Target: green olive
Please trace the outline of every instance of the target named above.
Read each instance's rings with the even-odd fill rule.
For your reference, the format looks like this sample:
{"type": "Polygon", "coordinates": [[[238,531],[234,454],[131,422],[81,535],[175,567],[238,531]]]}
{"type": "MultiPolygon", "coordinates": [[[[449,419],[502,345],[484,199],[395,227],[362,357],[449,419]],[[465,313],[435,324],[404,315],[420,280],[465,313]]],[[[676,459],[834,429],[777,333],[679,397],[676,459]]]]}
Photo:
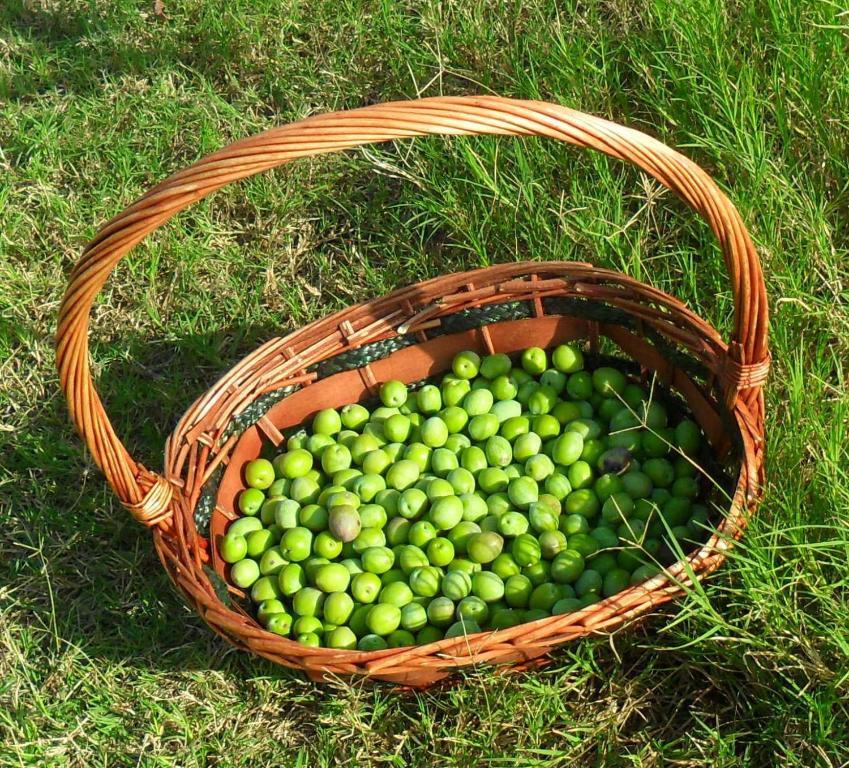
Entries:
{"type": "Polygon", "coordinates": [[[468,380],[473,379],[478,373],[482,359],[475,352],[467,350],[460,353],[454,357],[452,364],[452,370],[455,376],[461,379],[468,380]]]}
{"type": "Polygon", "coordinates": [[[366,625],[371,632],[377,635],[385,637],[393,632],[399,627],[401,619],[401,610],[395,605],[384,603],[377,603],[368,614],[366,620],[366,625]]]}
{"type": "Polygon", "coordinates": [[[266,499],[265,493],[258,488],[251,487],[246,489],[240,493],[238,500],[238,506],[243,515],[253,516],[258,514],[266,499]]]}
{"type": "Polygon", "coordinates": [[[493,531],[487,531],[471,535],[467,541],[467,553],[470,560],[481,564],[490,563],[501,553],[503,546],[503,538],[497,533],[493,531]]]}
{"type": "Polygon", "coordinates": [[[313,419],[312,428],[314,434],[327,435],[333,435],[338,433],[342,428],[342,422],[340,414],[333,409],[325,409],[318,412],[313,419]]]}

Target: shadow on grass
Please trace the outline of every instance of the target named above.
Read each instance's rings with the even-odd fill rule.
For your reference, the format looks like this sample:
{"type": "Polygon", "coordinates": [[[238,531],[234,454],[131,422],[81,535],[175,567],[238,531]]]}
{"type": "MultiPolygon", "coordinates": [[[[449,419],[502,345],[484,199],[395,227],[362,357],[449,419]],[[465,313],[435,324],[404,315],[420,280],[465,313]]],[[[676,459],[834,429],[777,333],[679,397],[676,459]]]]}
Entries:
{"type": "MultiPolygon", "coordinates": [[[[32,413],[0,456],[6,474],[18,478],[16,487],[0,488],[10,512],[0,534],[0,586],[8,589],[11,620],[21,626],[49,630],[39,634],[45,644],[71,648],[92,660],[107,659],[145,668],[205,669],[237,664],[248,674],[278,674],[278,668],[245,654],[236,654],[184,605],[159,562],[149,532],[135,522],[117,500],[72,427],[62,394],[55,390],[32,413]]],[[[237,360],[274,332],[266,328],[245,326],[218,333],[188,336],[173,345],[136,338],[98,346],[94,359],[115,358],[99,370],[98,389],[115,428],[134,457],[152,469],[161,469],[164,441],[186,407],[237,360]]]]}
{"type": "Polygon", "coordinates": [[[148,78],[155,72],[184,68],[214,79],[221,74],[221,62],[240,60],[242,42],[234,29],[223,29],[201,16],[191,26],[191,34],[185,34],[183,25],[170,23],[167,16],[159,17],[154,14],[152,1],[144,6],[115,4],[102,13],[81,3],[72,10],[65,5],[56,8],[35,6],[22,0],[0,3],[0,36],[21,40],[13,48],[12,66],[6,80],[0,79],[0,95],[12,101],[24,100],[44,91],[56,89],[80,95],[101,93],[105,79],[129,76],[148,78]]]}

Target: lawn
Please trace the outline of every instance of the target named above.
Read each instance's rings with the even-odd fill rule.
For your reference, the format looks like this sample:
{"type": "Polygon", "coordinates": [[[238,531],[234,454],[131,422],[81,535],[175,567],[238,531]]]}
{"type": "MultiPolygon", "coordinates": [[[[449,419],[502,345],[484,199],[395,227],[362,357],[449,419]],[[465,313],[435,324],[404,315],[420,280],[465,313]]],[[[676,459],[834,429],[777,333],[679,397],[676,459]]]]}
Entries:
{"type": "MultiPolygon", "coordinates": [[[[146,0],[6,0],[0,4],[0,737],[0,766],[773,766],[849,765],[849,78],[849,13],[830,0],[456,0],[441,2],[341,0],[164,0],[163,12],[146,0]],[[731,560],[708,584],[635,628],[562,648],[544,670],[506,677],[478,668],[454,684],[415,694],[358,682],[322,685],[230,649],[184,606],[155,558],[149,535],[117,502],[69,424],[54,368],[53,337],[58,306],[69,270],[96,228],[159,180],[231,140],[316,112],[439,93],[491,93],[552,100],[639,128],[677,147],[710,171],[740,209],[763,260],[771,306],[773,368],[767,396],[768,484],[762,509],[731,560]]],[[[727,334],[731,310],[730,286],[709,230],[655,183],[613,161],[540,140],[432,138],[303,162],[225,189],[184,213],[143,244],[117,269],[93,312],[92,354],[102,394],[116,427],[138,459],[158,469],[166,436],[189,403],[256,344],[349,304],[431,275],[519,258],[585,260],[620,269],[680,296],[727,334]]]]}

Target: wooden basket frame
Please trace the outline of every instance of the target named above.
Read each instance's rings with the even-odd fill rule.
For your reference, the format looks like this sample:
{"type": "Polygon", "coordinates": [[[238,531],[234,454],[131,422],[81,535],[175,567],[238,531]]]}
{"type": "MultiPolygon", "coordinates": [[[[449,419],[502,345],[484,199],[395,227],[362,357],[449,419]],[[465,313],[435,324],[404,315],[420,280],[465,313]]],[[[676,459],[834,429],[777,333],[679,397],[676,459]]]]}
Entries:
{"type": "MultiPolygon", "coordinates": [[[[61,307],[57,335],[57,364],[72,418],[114,490],[134,517],[152,529],[155,548],[171,578],[210,627],[239,647],[315,676],[360,674],[414,686],[429,685],[461,667],[485,661],[521,667],[570,639],[613,629],[681,593],[692,581],[718,568],[758,503],[764,464],[764,384],[768,373],[767,300],[759,258],[736,208],[703,170],[679,153],[643,133],[554,104],[488,97],[443,97],[379,104],[351,111],[317,115],[232,144],[165,180],[100,229],[73,270],[61,307]],[[318,393],[323,369],[341,356],[380,348],[373,361],[350,370],[346,382],[367,392],[400,370],[409,377],[437,370],[458,343],[488,351],[529,345],[528,333],[548,341],[605,336],[686,397],[717,451],[729,446],[720,415],[725,411],[738,426],[742,457],[731,509],[715,534],[701,549],[647,582],[573,614],[418,647],[366,652],[308,648],[268,632],[221,593],[208,538],[199,532],[195,517],[203,496],[238,448],[258,438],[239,434],[238,424],[279,443],[281,414],[288,408],[286,399],[266,413],[251,415],[263,398],[303,390],[318,393]],[[88,346],[91,304],[118,261],[145,237],[183,209],[229,183],[301,157],[343,150],[365,144],[430,134],[545,136],[633,163],[670,189],[709,223],[722,249],[734,296],[734,330],[727,345],[714,328],[669,295],[622,274],[575,262],[507,264],[435,278],[344,310],[266,343],[235,366],[189,408],[167,441],[163,474],[152,472],[133,459],[114,432],[91,378],[88,346]],[[482,324],[453,335],[437,330],[451,318],[482,310],[497,314],[498,307],[514,303],[531,308],[526,319],[482,324]],[[579,312],[546,312],[546,305],[555,299],[608,308],[620,313],[610,321],[579,312]],[[684,370],[671,350],[695,360],[705,373],[700,382],[684,370]]],[[[233,513],[218,495],[219,520],[233,513]]]]}

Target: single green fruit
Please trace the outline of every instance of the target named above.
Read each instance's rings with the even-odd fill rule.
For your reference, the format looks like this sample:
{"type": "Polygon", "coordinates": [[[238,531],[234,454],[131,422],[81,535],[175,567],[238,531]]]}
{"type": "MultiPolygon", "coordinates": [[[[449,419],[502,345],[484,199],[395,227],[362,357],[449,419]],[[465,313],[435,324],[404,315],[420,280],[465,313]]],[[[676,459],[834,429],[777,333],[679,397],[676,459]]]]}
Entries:
{"type": "Polygon", "coordinates": [[[483,600],[488,603],[494,602],[500,600],[504,596],[505,590],[505,585],[501,578],[494,573],[489,571],[482,571],[474,574],[471,578],[472,582],[472,593],[483,600]]]}
{"type": "Polygon", "coordinates": [[[324,601],[322,609],[325,620],[338,626],[345,624],[348,620],[354,608],[354,602],[351,596],[346,592],[338,591],[328,594],[324,601]]]}
{"type": "Polygon", "coordinates": [[[355,650],[357,647],[357,638],[353,631],[347,626],[338,626],[334,629],[325,635],[325,643],[328,648],[343,650],[355,650]]]}
{"type": "Polygon", "coordinates": [[[433,540],[438,536],[438,532],[434,525],[428,520],[419,520],[411,526],[408,538],[409,544],[415,547],[423,550],[433,540]]]}
{"type": "Polygon", "coordinates": [[[430,623],[438,627],[447,627],[453,622],[455,610],[455,605],[451,600],[443,596],[433,598],[427,607],[427,616],[430,623]]]}
{"type": "Polygon", "coordinates": [[[350,542],[355,540],[362,530],[362,524],[359,512],[352,506],[347,504],[332,507],[329,512],[327,518],[327,527],[332,536],[342,542],[350,542]]]}
{"type": "Polygon", "coordinates": [[[599,549],[599,543],[593,536],[579,533],[568,538],[568,549],[579,553],[586,558],[596,553],[599,549]]]}
{"type": "Polygon", "coordinates": [[[550,614],[553,607],[561,598],[561,594],[558,585],[550,582],[546,582],[535,587],[530,597],[528,604],[531,610],[543,610],[550,614]]]}
{"type": "Polygon", "coordinates": [[[461,432],[469,421],[469,415],[460,406],[449,406],[440,411],[439,416],[445,424],[448,430],[449,436],[445,441],[443,445],[447,445],[451,435],[457,434],[461,432]]]}
{"type": "Polygon", "coordinates": [[[290,633],[293,619],[288,613],[283,612],[276,613],[269,617],[265,628],[269,631],[280,636],[288,636],[290,633]]]}
{"type": "Polygon", "coordinates": [[[632,499],[645,498],[651,494],[653,486],[649,477],[645,473],[638,471],[632,470],[622,475],[622,479],[624,492],[628,494],[632,499]]]}
{"type": "Polygon", "coordinates": [[[571,492],[564,501],[564,510],[566,514],[579,514],[585,517],[590,518],[597,514],[600,508],[599,500],[593,489],[587,488],[576,490],[571,492]]]}
{"type": "Polygon", "coordinates": [[[493,573],[505,580],[511,576],[520,573],[521,569],[510,553],[502,553],[493,561],[490,567],[493,573]]]}
{"type": "Polygon", "coordinates": [[[456,570],[448,572],[443,578],[441,584],[441,589],[444,596],[454,601],[459,601],[470,594],[472,587],[472,577],[467,572],[456,570]]]}
{"type": "Polygon", "coordinates": [[[452,529],[455,526],[463,519],[464,509],[462,500],[458,497],[453,495],[439,498],[432,504],[429,512],[428,517],[433,524],[438,530],[445,531],[452,529]]]}
{"type": "Polygon", "coordinates": [[[255,530],[260,530],[263,526],[260,520],[255,517],[244,517],[236,520],[231,523],[227,530],[226,536],[231,536],[235,537],[240,536],[244,537],[249,533],[255,530]]]}
{"type": "MultiPolygon", "coordinates": [[[[473,621],[480,626],[484,626],[489,616],[489,609],[487,605],[483,600],[476,596],[470,595],[460,601],[456,608],[456,617],[458,620],[473,621]]],[[[428,615],[432,623],[443,626],[452,622],[450,616],[444,624],[434,621],[431,615],[431,609],[429,605],[428,611],[428,615]]],[[[445,598],[437,598],[437,600],[441,599],[450,603],[453,610],[453,603],[445,598]]],[[[440,613],[444,607],[440,606],[440,613]]],[[[447,605],[445,609],[447,613],[447,605]]]]}
{"type": "Polygon", "coordinates": [[[634,501],[626,492],[612,494],[602,505],[601,514],[602,519],[611,523],[618,524],[628,519],[634,511],[634,501]]]}
{"type": "Polygon", "coordinates": [[[616,568],[606,573],[603,578],[602,593],[604,597],[610,597],[622,591],[628,587],[630,583],[631,573],[628,571],[620,568],[616,568]]]}
{"type": "Polygon", "coordinates": [[[264,552],[259,563],[261,574],[270,576],[278,574],[289,562],[280,554],[279,549],[273,548],[264,552]]]}
{"type": "Polygon", "coordinates": [[[254,489],[264,490],[270,487],[275,479],[275,471],[271,462],[266,459],[259,458],[250,462],[245,466],[244,473],[247,485],[254,489]]]}
{"type": "Polygon", "coordinates": [[[278,578],[278,585],[282,594],[290,598],[307,584],[307,579],[305,570],[299,563],[289,563],[277,574],[278,578]]]}
{"type": "Polygon", "coordinates": [[[563,615],[575,612],[581,609],[582,605],[581,601],[575,598],[562,598],[553,605],[551,609],[551,615],[563,615]]]}
{"type": "Polygon", "coordinates": [[[426,553],[431,565],[436,566],[446,566],[454,559],[455,553],[454,546],[448,538],[442,537],[437,537],[428,543],[426,553]]]}
{"type": "Polygon", "coordinates": [[[321,452],[321,465],[324,472],[331,474],[349,468],[352,462],[351,452],[348,448],[340,444],[335,444],[329,446],[321,452]]]}
{"type": "MultiPolygon", "coordinates": [[[[343,592],[347,589],[350,582],[350,574],[347,568],[340,563],[329,563],[321,567],[317,572],[315,578],[315,583],[316,587],[327,593],[334,592],[343,592]]],[[[333,622],[339,624],[345,622],[333,622]]]]}
{"type": "Polygon", "coordinates": [[[429,565],[429,561],[425,552],[417,545],[410,544],[402,548],[398,557],[398,562],[403,573],[409,575],[417,568],[423,567],[429,565]]]}
{"type": "Polygon", "coordinates": [[[460,379],[469,380],[477,376],[481,363],[481,357],[472,351],[467,350],[459,353],[455,356],[452,362],[452,372],[460,379]]]}
{"type": "Polygon", "coordinates": [[[373,603],[377,598],[382,587],[382,583],[378,575],[370,572],[365,572],[354,575],[351,581],[351,592],[354,598],[360,603],[373,603]]]}
{"type": "Polygon", "coordinates": [[[359,430],[368,420],[370,415],[367,409],[359,404],[351,404],[343,407],[340,411],[340,417],[342,424],[346,429],[353,430],[359,430]]]}
{"type": "Polygon", "coordinates": [[[577,597],[583,597],[591,593],[597,595],[601,593],[603,582],[601,575],[597,572],[588,568],[579,576],[574,585],[575,590],[577,597]]]}
{"type": "Polygon", "coordinates": [[[686,454],[690,456],[696,455],[701,445],[701,431],[696,423],[689,419],[684,419],[674,428],[674,442],[677,447],[686,454]]]}
{"type": "Polygon", "coordinates": [[[532,477],[519,477],[509,482],[507,491],[510,502],[520,509],[528,509],[532,504],[538,500],[539,494],[539,488],[537,483],[532,477]]]}
{"type": "Polygon", "coordinates": [[[376,574],[382,574],[391,569],[395,558],[394,554],[391,550],[384,546],[377,546],[366,549],[361,556],[362,564],[365,571],[376,574]]]}
{"type": "Polygon", "coordinates": [[[527,475],[536,482],[542,482],[554,474],[556,469],[552,460],[546,455],[541,454],[529,458],[525,464],[524,470],[527,475]]]}
{"type": "Polygon", "coordinates": [[[309,504],[302,507],[298,512],[298,524],[303,527],[308,529],[314,533],[327,529],[329,517],[328,512],[325,508],[316,504],[309,504]]]}
{"type": "Polygon", "coordinates": [[[325,409],[318,412],[313,420],[312,427],[313,434],[333,435],[339,432],[342,428],[342,422],[340,414],[333,409],[325,409]]]}
{"type": "Polygon", "coordinates": [[[428,505],[427,495],[421,490],[417,488],[408,488],[401,493],[397,503],[397,512],[400,516],[409,520],[414,520],[424,513],[428,505]]]}
{"type": "Polygon", "coordinates": [[[403,405],[407,399],[407,388],[405,384],[398,380],[391,380],[382,384],[379,391],[380,399],[384,406],[397,408],[403,405]]]}
{"type": "Polygon", "coordinates": [[[402,492],[414,485],[420,476],[420,470],[418,464],[410,459],[403,459],[394,463],[386,472],[386,480],[387,486],[402,492]]]}
{"type": "Polygon", "coordinates": [[[510,372],[512,365],[509,356],[503,353],[496,353],[484,357],[480,364],[480,374],[485,378],[492,381],[498,377],[506,375],[510,372]]]}
{"type": "Polygon", "coordinates": [[[551,576],[554,581],[560,584],[571,583],[575,582],[585,569],[585,563],[583,555],[579,552],[568,549],[555,556],[552,562],[551,569],[551,576]]]}
{"type": "Polygon", "coordinates": [[[230,577],[234,584],[243,589],[251,587],[261,576],[259,565],[254,559],[241,559],[230,567],[230,577]]]}
{"type": "Polygon", "coordinates": [[[538,539],[542,557],[547,560],[550,560],[567,548],[567,538],[560,530],[547,530],[540,533],[538,539]]]}
{"type": "Polygon", "coordinates": [[[241,535],[233,535],[229,533],[220,540],[219,549],[219,553],[224,561],[232,564],[244,559],[247,555],[247,542],[245,536],[241,535]]]}
{"type": "Polygon", "coordinates": [[[357,649],[366,652],[370,652],[384,650],[388,647],[387,641],[379,635],[373,634],[367,634],[360,638],[357,644],[357,649]]]}
{"type": "Polygon", "coordinates": [[[558,527],[559,530],[568,536],[578,533],[588,533],[590,529],[589,521],[586,517],[576,514],[569,514],[560,517],[558,527]]]}
{"type": "Polygon", "coordinates": [[[558,528],[559,517],[547,505],[537,502],[531,504],[528,514],[528,518],[531,526],[536,533],[541,533],[545,531],[554,531],[558,528]]]}
{"type": "Polygon", "coordinates": [[[299,562],[305,560],[310,556],[311,552],[313,537],[311,531],[303,527],[295,527],[284,532],[280,544],[280,551],[283,557],[292,562],[299,562]]]}
{"type": "Polygon", "coordinates": [[[568,466],[579,460],[583,449],[584,441],[583,437],[579,433],[572,431],[566,431],[556,441],[553,448],[552,459],[558,464],[562,466],[568,466]]]}
{"type": "Polygon", "coordinates": [[[566,387],[567,394],[574,400],[588,400],[592,395],[594,391],[593,383],[591,374],[585,371],[580,371],[570,375],[566,387]]]}
{"type": "Polygon", "coordinates": [[[477,442],[482,442],[497,434],[500,424],[497,416],[493,413],[487,413],[474,416],[470,421],[467,428],[468,433],[471,439],[477,442]]]}
{"type": "Polygon", "coordinates": [[[409,576],[409,585],[413,592],[417,595],[425,597],[434,597],[440,591],[441,581],[441,575],[438,569],[432,566],[424,566],[413,569],[409,576]]]}
{"type": "Polygon", "coordinates": [[[539,543],[536,538],[531,535],[526,533],[520,535],[514,539],[511,548],[511,554],[516,563],[523,567],[531,565],[537,562],[541,559],[541,549],[539,543]]]}
{"type": "Polygon", "coordinates": [[[569,374],[582,370],[584,366],[584,361],[583,354],[577,346],[572,344],[567,344],[556,347],[552,354],[552,362],[557,371],[569,374]]]}
{"type": "Polygon", "coordinates": [[[357,537],[351,544],[354,552],[360,555],[368,549],[378,547],[385,547],[386,541],[384,531],[378,528],[363,528],[357,537]]]}
{"type": "Polygon", "coordinates": [[[501,492],[507,490],[510,481],[504,470],[500,468],[491,468],[487,467],[478,474],[477,481],[481,491],[487,494],[492,494],[501,492]]]}
{"type": "Polygon", "coordinates": [[[471,535],[467,541],[467,553],[470,560],[482,564],[492,562],[501,552],[503,548],[503,539],[499,534],[491,531],[471,535]]]}
{"type": "Polygon", "coordinates": [[[521,357],[521,364],[523,369],[531,375],[536,376],[544,372],[547,367],[547,356],[544,350],[538,347],[531,347],[524,350],[521,357]]]}
{"type": "Polygon", "coordinates": [[[414,632],[419,630],[427,624],[427,615],[425,607],[415,602],[411,602],[404,605],[401,609],[400,624],[403,629],[414,632]]]}
{"type": "Polygon", "coordinates": [[[386,524],[385,533],[387,544],[392,547],[407,543],[411,526],[411,522],[401,517],[394,517],[386,524]]]}
{"type": "Polygon", "coordinates": [[[238,502],[239,510],[245,515],[252,516],[257,515],[264,503],[266,498],[265,494],[258,488],[252,487],[244,490],[239,496],[238,502]]]}
{"type": "Polygon", "coordinates": [[[294,612],[300,616],[318,616],[325,600],[325,595],[319,590],[308,586],[300,589],[292,598],[292,605],[294,612]]]}
{"type": "Polygon", "coordinates": [[[528,518],[522,513],[513,511],[504,514],[498,518],[498,529],[501,534],[506,537],[515,537],[528,531],[529,525],[528,518]]]}
{"type": "Polygon", "coordinates": [[[413,601],[414,595],[408,584],[403,581],[396,581],[384,586],[380,593],[378,598],[380,603],[387,603],[402,608],[413,601]]]}

